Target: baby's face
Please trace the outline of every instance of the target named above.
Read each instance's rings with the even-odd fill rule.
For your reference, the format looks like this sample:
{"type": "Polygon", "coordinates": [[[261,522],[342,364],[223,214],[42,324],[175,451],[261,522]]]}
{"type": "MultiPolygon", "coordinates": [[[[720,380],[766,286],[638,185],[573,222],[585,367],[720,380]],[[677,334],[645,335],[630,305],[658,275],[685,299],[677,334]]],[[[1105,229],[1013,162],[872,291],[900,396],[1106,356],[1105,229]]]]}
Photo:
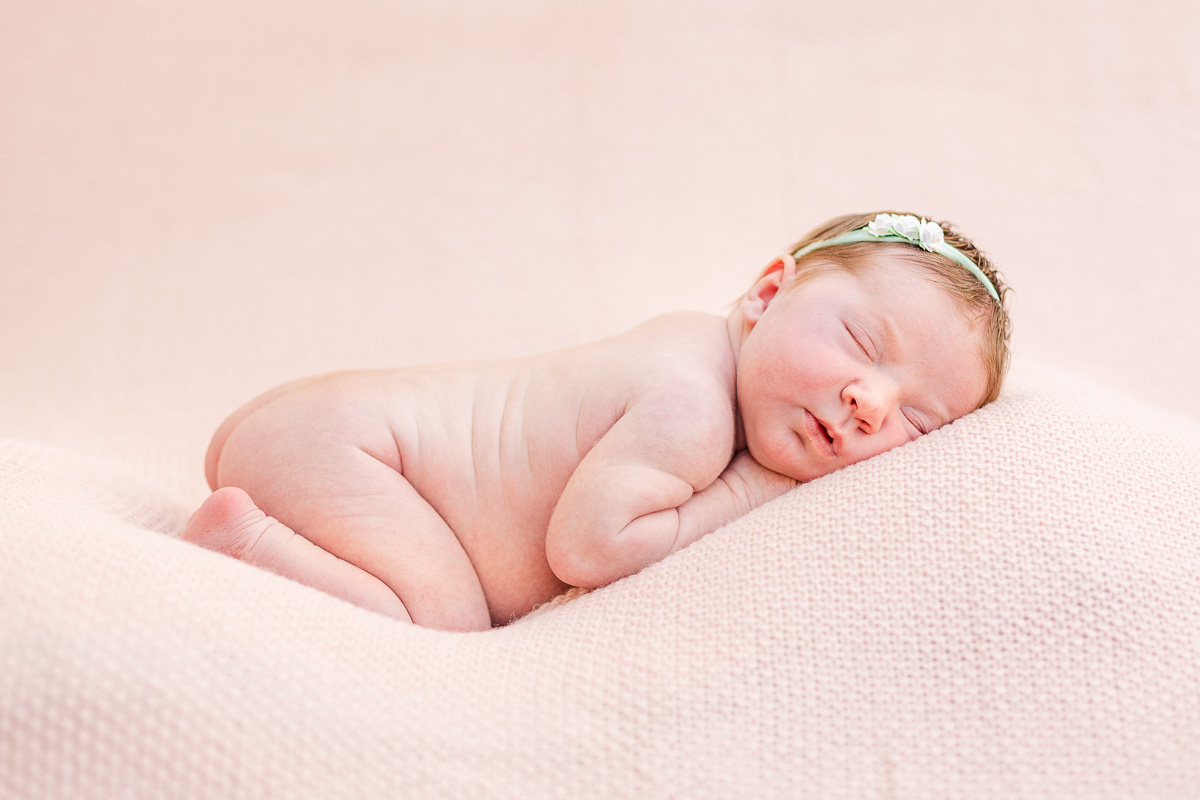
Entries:
{"type": "Polygon", "coordinates": [[[986,372],[980,355],[984,332],[965,316],[954,299],[917,269],[884,251],[876,265],[857,276],[844,271],[824,272],[794,286],[791,271],[786,265],[763,277],[743,302],[743,316],[752,327],[740,350],[737,372],[738,405],[750,454],[762,465],[803,482],[886,451],[933,430],[975,409],[986,388],[986,372]],[[769,285],[759,292],[764,280],[781,284],[773,296],[769,285]]]}

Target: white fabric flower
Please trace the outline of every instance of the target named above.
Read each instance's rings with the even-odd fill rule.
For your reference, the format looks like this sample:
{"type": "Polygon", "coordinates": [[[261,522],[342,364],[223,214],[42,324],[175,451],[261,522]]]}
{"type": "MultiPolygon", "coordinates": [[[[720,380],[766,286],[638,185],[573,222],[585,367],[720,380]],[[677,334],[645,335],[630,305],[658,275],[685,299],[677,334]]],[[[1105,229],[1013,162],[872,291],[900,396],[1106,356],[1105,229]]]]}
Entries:
{"type": "Polygon", "coordinates": [[[867,227],[869,233],[874,236],[884,236],[890,233],[893,225],[894,219],[893,215],[882,213],[876,216],[875,219],[870,222],[867,227]]]}
{"type": "Polygon", "coordinates": [[[910,240],[917,240],[919,235],[919,229],[922,221],[912,215],[894,216],[892,227],[898,235],[910,240]]]}
{"type": "Polygon", "coordinates": [[[930,221],[920,223],[919,230],[919,243],[922,248],[931,251],[944,242],[944,234],[942,228],[937,222],[930,221]]]}

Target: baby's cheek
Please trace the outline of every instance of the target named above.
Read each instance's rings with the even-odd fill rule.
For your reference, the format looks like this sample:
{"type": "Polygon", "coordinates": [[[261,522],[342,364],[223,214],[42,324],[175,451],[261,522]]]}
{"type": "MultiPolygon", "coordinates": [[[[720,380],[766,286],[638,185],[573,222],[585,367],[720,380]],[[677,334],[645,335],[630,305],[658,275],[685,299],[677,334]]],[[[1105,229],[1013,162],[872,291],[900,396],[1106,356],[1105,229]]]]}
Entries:
{"type": "Polygon", "coordinates": [[[806,481],[818,476],[807,462],[802,444],[796,436],[777,435],[772,437],[760,437],[748,438],[748,448],[755,460],[769,469],[797,480],[806,481]]]}

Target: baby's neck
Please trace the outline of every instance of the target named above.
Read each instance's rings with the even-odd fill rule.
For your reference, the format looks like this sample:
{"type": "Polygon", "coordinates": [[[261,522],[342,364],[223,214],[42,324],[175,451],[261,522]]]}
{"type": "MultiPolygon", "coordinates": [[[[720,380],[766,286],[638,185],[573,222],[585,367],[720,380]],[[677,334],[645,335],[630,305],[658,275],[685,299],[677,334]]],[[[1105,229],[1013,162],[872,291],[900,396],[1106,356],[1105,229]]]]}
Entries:
{"type": "Polygon", "coordinates": [[[749,327],[746,323],[740,308],[733,308],[726,317],[726,327],[730,345],[736,366],[739,357],[742,344],[749,331],[749,327]]]}
{"type": "MultiPolygon", "coordinates": [[[[735,404],[736,402],[736,377],[742,345],[750,329],[743,317],[739,303],[727,316],[726,327],[735,369],[735,404]]],[[[741,409],[735,406],[735,452],[742,450],[746,447],[746,440],[740,410],[741,409]]]]}

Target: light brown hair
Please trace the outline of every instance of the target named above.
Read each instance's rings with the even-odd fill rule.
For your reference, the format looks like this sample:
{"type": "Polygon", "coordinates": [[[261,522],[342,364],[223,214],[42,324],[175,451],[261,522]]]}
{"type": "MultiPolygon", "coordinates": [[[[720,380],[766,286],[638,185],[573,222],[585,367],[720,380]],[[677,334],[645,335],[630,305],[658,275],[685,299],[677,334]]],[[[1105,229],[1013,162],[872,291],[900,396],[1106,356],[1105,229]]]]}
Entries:
{"type": "MultiPolygon", "coordinates": [[[[797,284],[802,284],[805,274],[815,274],[828,269],[841,269],[853,273],[870,268],[883,246],[888,248],[894,255],[926,271],[930,279],[950,293],[969,317],[982,326],[984,333],[981,357],[987,373],[987,385],[978,406],[986,405],[998,398],[1009,364],[1010,319],[1005,303],[1010,290],[994,266],[976,245],[947,222],[940,222],[946,243],[957,249],[973,261],[994,285],[1001,303],[995,301],[981,282],[961,265],[946,257],[909,244],[864,242],[830,246],[813,251],[797,259],[797,284]]],[[[825,240],[864,227],[880,213],[903,215],[911,212],[879,211],[863,214],[849,214],[834,218],[812,230],[787,250],[791,254],[811,243],[825,240]]]]}

